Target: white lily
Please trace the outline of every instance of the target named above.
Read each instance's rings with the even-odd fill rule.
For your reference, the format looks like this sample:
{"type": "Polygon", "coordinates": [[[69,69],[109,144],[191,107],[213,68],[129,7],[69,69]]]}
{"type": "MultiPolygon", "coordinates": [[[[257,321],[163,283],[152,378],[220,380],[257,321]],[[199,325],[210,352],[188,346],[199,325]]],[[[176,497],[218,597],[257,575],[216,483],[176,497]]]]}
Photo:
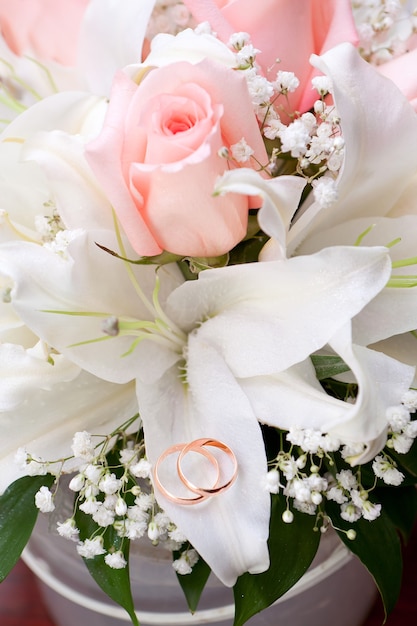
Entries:
{"type": "Polygon", "coordinates": [[[2,119],[11,119],[38,101],[55,93],[74,90],[85,90],[98,96],[108,96],[115,71],[129,64],[140,62],[143,44],[149,19],[155,4],[155,0],[123,0],[123,11],[120,10],[120,3],[115,0],[90,0],[80,27],[77,51],[77,64],[73,67],[68,67],[52,61],[42,61],[31,56],[16,57],[7,47],[4,41],[0,38],[1,57],[5,60],[0,70],[2,79],[9,88],[2,100],[2,119]]]}
{"type": "Polygon", "coordinates": [[[150,294],[153,269],[130,266],[97,248],[94,240],[116,249],[107,232],[103,231],[78,237],[68,246],[68,259],[56,258],[50,251],[33,244],[6,243],[0,251],[15,285],[12,295],[13,305],[23,320],[51,345],[90,372],[110,381],[125,382],[136,376],[139,408],[144,427],[148,458],[153,465],[169,446],[202,437],[216,438],[231,447],[238,460],[238,476],[236,482],[228,491],[192,506],[173,503],[156,489],[160,504],[224,583],[231,586],[244,571],[259,572],[268,568],[267,538],[269,522],[270,496],[259,487],[267,469],[264,446],[256,412],[241,383],[242,379],[275,375],[308,358],[311,353],[321,348],[384,287],[390,272],[388,253],[384,248],[332,248],[315,255],[268,263],[247,264],[202,272],[198,280],[186,282],[175,288],[179,281],[166,265],[158,273],[161,283],[159,303],[150,294]],[[100,323],[111,318],[120,332],[112,338],[101,333],[100,323]]]}
{"type": "MultiPolygon", "coordinates": [[[[19,404],[0,413],[2,435],[0,443],[0,494],[11,482],[28,473],[24,465],[19,466],[15,457],[19,448],[26,449],[28,453],[45,461],[59,461],[72,455],[71,444],[76,431],[87,430],[102,437],[97,437],[97,443],[126,421],[132,418],[138,411],[134,384],[123,385],[111,384],[82,371],[73,381],[55,383],[50,389],[45,389],[45,383],[26,393],[19,404]]],[[[68,460],[63,467],[61,462],[51,465],[47,471],[74,471],[81,461],[68,460]]],[[[31,381],[34,388],[38,376],[45,373],[45,368],[33,368],[29,361],[26,370],[21,370],[21,375],[35,375],[31,381]]],[[[13,374],[9,369],[4,380],[13,382],[13,374]]]]}

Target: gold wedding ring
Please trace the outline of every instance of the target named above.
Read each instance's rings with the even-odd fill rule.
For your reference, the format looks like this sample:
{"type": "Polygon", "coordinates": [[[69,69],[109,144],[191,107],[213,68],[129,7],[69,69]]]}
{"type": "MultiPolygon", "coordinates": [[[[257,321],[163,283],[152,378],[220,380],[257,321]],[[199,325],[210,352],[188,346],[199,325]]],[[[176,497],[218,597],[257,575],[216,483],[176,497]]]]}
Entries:
{"type": "Polygon", "coordinates": [[[233,484],[237,476],[237,461],[235,455],[229,446],[217,440],[209,438],[202,438],[193,441],[182,448],[177,460],[177,468],[178,474],[181,480],[189,490],[202,496],[209,497],[218,494],[227,489],[233,484]],[[201,453],[205,446],[214,447],[223,451],[231,460],[233,464],[233,472],[231,478],[222,484],[218,485],[218,479],[212,488],[203,488],[195,486],[185,475],[181,467],[181,463],[184,457],[187,453],[192,451],[201,453]]]}
{"type": "Polygon", "coordinates": [[[163,495],[176,504],[189,505],[196,504],[221,493],[231,487],[237,477],[238,466],[236,457],[231,448],[221,441],[211,438],[200,438],[188,443],[182,443],[173,445],[168,448],[159,456],[154,469],[154,479],[157,486],[163,495]],[[182,465],[185,456],[191,452],[194,452],[203,456],[208,459],[215,469],[216,473],[214,484],[210,487],[206,488],[196,486],[184,473],[182,465]],[[180,452],[177,458],[176,467],[179,479],[188,490],[197,496],[193,497],[183,497],[174,495],[165,488],[161,482],[159,474],[159,469],[162,462],[169,456],[177,452],[180,452]],[[220,482],[222,473],[219,464],[218,458],[212,453],[205,448],[210,447],[215,448],[225,453],[232,463],[232,473],[224,482],[220,482]]]}

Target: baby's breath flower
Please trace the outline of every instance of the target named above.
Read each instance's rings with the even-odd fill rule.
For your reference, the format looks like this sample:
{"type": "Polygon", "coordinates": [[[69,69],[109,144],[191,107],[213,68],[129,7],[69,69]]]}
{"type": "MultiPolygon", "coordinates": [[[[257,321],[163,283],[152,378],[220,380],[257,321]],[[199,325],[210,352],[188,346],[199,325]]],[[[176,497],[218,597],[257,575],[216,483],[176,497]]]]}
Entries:
{"type": "Polygon", "coordinates": [[[81,459],[86,461],[90,461],[94,458],[95,454],[94,446],[92,442],[91,434],[86,431],[76,432],[73,438],[72,446],[71,446],[74,456],[81,459]]]}
{"type": "Polygon", "coordinates": [[[127,566],[127,562],[122,552],[120,550],[111,553],[107,553],[104,558],[106,564],[113,569],[122,569],[127,566]]]}
{"type": "Polygon", "coordinates": [[[328,76],[317,76],[312,79],[312,84],[313,88],[317,91],[320,96],[323,97],[328,94],[332,92],[332,88],[331,81],[328,76]]]}
{"type": "Polygon", "coordinates": [[[136,464],[130,466],[130,471],[135,477],[140,478],[149,478],[151,474],[151,463],[147,460],[145,458],[141,458],[136,464]]]}
{"type": "Polygon", "coordinates": [[[254,150],[249,146],[243,137],[240,141],[232,145],[231,148],[232,155],[235,160],[240,163],[246,163],[254,153],[254,150]]]}
{"type": "Polygon", "coordinates": [[[331,207],[338,199],[338,192],[336,182],[331,178],[325,176],[316,180],[312,182],[313,188],[313,193],[315,199],[321,207],[326,209],[331,207]]]}
{"type": "Polygon", "coordinates": [[[99,490],[108,495],[116,493],[120,489],[122,484],[120,479],[118,479],[114,473],[107,472],[101,479],[99,483],[99,490]]]}
{"type": "Polygon", "coordinates": [[[77,492],[81,491],[84,486],[85,482],[85,475],[81,473],[77,473],[71,480],[69,484],[69,489],[72,491],[77,492]]]}
{"type": "Polygon", "coordinates": [[[41,512],[46,513],[52,512],[55,508],[55,505],[53,501],[53,495],[49,488],[43,485],[35,495],[35,502],[36,506],[41,512]]]}
{"type": "Polygon", "coordinates": [[[57,522],[57,531],[60,536],[73,541],[78,541],[79,537],[79,531],[73,518],[69,518],[63,522],[57,522]]]}
{"type": "Polygon", "coordinates": [[[104,549],[103,540],[102,536],[98,536],[91,539],[87,539],[83,542],[80,542],[77,546],[77,550],[78,554],[84,558],[89,559],[99,555],[105,554],[106,550],[104,549]]]}
{"type": "Polygon", "coordinates": [[[288,93],[294,92],[299,86],[300,82],[293,72],[284,71],[280,70],[277,74],[276,81],[273,83],[276,90],[280,93],[284,95],[288,93]]]}
{"type": "Polygon", "coordinates": [[[413,412],[417,410],[417,391],[413,389],[411,389],[406,392],[402,398],[402,402],[406,409],[410,411],[411,412],[413,412]]]}
{"type": "Polygon", "coordinates": [[[387,456],[383,455],[378,455],[375,459],[372,464],[372,468],[374,472],[377,477],[382,479],[386,484],[393,485],[397,486],[401,484],[404,479],[404,474],[397,469],[396,468],[395,463],[390,460],[387,456]]]}
{"type": "Polygon", "coordinates": [[[265,477],[264,486],[267,491],[276,495],[279,491],[280,485],[280,476],[278,470],[274,469],[268,471],[265,477]]]}
{"type": "Polygon", "coordinates": [[[197,562],[199,558],[197,552],[193,549],[189,549],[182,553],[179,559],[175,560],[172,565],[177,573],[181,575],[185,575],[191,573],[193,567],[197,562]]]}
{"type": "Polygon", "coordinates": [[[241,50],[242,48],[250,43],[250,35],[246,32],[238,32],[231,35],[228,42],[228,45],[236,50],[241,50]]]}
{"type": "Polygon", "coordinates": [[[410,420],[410,414],[408,409],[403,405],[398,405],[396,406],[392,406],[387,408],[386,413],[387,420],[390,427],[393,432],[401,432],[406,426],[410,420]]]}

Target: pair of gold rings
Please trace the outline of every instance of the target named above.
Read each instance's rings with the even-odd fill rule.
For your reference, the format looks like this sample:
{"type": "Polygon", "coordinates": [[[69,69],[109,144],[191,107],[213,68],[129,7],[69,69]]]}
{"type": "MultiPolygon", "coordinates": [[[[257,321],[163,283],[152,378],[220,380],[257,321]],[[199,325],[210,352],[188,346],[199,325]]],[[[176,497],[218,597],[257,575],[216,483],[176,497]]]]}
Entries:
{"type": "Polygon", "coordinates": [[[211,438],[201,438],[188,443],[182,443],[173,445],[168,448],[159,456],[154,469],[154,479],[157,486],[163,495],[173,502],[178,504],[189,505],[196,504],[221,493],[230,488],[236,479],[238,466],[235,454],[229,446],[222,442],[211,438]],[[206,457],[215,470],[215,483],[210,487],[198,487],[185,475],[182,464],[185,456],[191,452],[194,452],[206,457]],[[193,497],[184,497],[176,496],[167,490],[162,484],[159,475],[159,468],[165,458],[179,451],[176,464],[176,468],[178,476],[182,484],[191,492],[196,495],[193,497]],[[220,467],[218,459],[213,453],[206,449],[211,447],[222,451],[230,460],[232,465],[231,474],[224,480],[225,469],[220,467]]]}

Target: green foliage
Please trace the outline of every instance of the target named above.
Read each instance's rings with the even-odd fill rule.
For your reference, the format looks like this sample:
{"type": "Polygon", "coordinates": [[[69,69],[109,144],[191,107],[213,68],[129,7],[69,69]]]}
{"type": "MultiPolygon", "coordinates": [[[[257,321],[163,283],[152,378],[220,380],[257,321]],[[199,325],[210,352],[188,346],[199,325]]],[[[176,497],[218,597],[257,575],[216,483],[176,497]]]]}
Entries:
{"type": "MultiPolygon", "coordinates": [[[[189,609],[193,614],[196,610],[202,593],[211,572],[210,568],[201,557],[200,557],[196,564],[194,565],[190,574],[184,575],[177,575],[179,583],[184,593],[189,609]]],[[[174,559],[179,558],[181,553],[179,552],[173,552],[174,559]]]]}
{"type": "Polygon", "coordinates": [[[400,533],[404,541],[407,542],[411,534],[417,518],[417,491],[415,487],[411,486],[389,487],[382,487],[375,489],[374,494],[375,500],[382,504],[382,509],[400,533]]]}
{"type": "MultiPolygon", "coordinates": [[[[90,559],[83,559],[91,575],[102,590],[114,601],[124,608],[129,615],[134,626],[140,626],[135,614],[134,605],[131,591],[129,571],[128,566],[122,569],[114,569],[105,564],[104,555],[99,555],[90,559]]],[[[129,558],[129,552],[130,542],[125,538],[119,537],[113,526],[107,527],[103,532],[103,528],[97,525],[92,518],[81,511],[78,508],[75,515],[75,520],[80,533],[80,539],[83,540],[102,534],[104,542],[104,548],[109,552],[121,550],[127,562],[129,558]]]]}
{"type": "Polygon", "coordinates": [[[346,364],[339,356],[331,355],[311,355],[311,360],[315,369],[317,378],[319,380],[323,380],[337,375],[346,372],[350,369],[346,364]]]}
{"type": "Polygon", "coordinates": [[[270,567],[265,573],[253,575],[247,573],[241,576],[234,587],[235,607],[235,617],[234,626],[241,626],[254,615],[269,606],[290,589],[303,575],[310,565],[317,551],[320,539],[320,533],[314,531],[315,517],[294,511],[294,522],[286,525],[282,520],[282,514],[286,509],[286,500],[284,496],[272,496],[272,507],[270,529],[270,537],[268,543],[270,558],[270,567]]]}
{"type": "Polygon", "coordinates": [[[357,555],[373,577],[380,593],[386,616],[391,612],[397,602],[401,587],[402,569],[402,556],[400,539],[395,525],[383,508],[378,518],[370,522],[362,518],[352,524],[347,522],[340,517],[340,506],[334,502],[330,501],[326,505],[326,511],[330,517],[334,526],[338,529],[345,530],[352,528],[357,532],[355,540],[349,540],[344,532],[338,532],[341,539],[350,551],[357,555]]]}
{"type": "Polygon", "coordinates": [[[52,475],[48,474],[40,476],[25,476],[12,483],[0,498],[0,582],[2,582],[13,568],[19,558],[31,535],[39,511],[35,504],[35,493],[43,486],[50,488],[56,478],[52,475]]]}

